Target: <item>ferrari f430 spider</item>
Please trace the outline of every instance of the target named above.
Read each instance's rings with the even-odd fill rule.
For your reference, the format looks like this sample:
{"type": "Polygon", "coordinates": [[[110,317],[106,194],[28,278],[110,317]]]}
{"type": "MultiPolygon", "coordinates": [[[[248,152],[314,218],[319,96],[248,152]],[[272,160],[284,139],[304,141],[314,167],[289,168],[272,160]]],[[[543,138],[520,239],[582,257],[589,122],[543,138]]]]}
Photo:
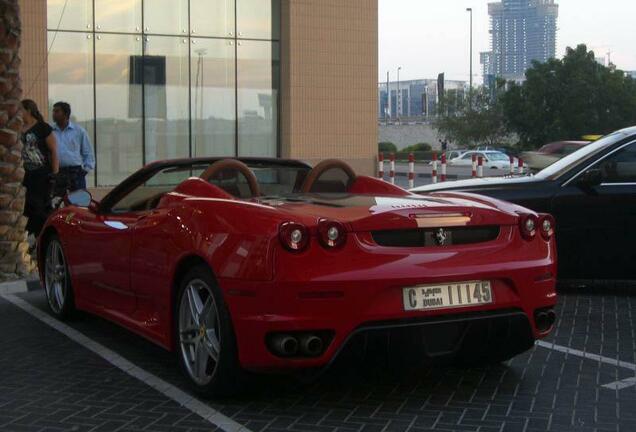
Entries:
{"type": "Polygon", "coordinates": [[[418,196],[378,179],[358,175],[343,161],[329,160],[312,167],[299,161],[266,159],[205,159],[154,162],[130,176],[97,203],[86,190],[67,195],[65,206],[51,215],[39,239],[38,256],[41,278],[52,313],[62,319],[78,309],[107,318],[175,353],[194,390],[218,395],[235,392],[246,372],[295,371],[324,368],[359,338],[383,332],[391,336],[391,349],[422,360],[434,358],[470,364],[504,361],[531,348],[535,340],[548,335],[554,324],[556,261],[553,217],[498,200],[466,193],[440,193],[418,196]]]}

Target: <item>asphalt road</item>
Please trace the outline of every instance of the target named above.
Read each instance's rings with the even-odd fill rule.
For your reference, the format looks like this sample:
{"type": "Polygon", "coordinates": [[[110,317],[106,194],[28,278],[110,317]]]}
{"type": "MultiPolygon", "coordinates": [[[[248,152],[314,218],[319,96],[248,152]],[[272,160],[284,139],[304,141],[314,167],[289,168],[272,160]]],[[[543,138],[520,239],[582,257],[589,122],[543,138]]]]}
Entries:
{"type": "Polygon", "coordinates": [[[358,362],[343,360],[312,384],[303,384],[287,377],[258,377],[251,391],[239,399],[211,400],[190,396],[172,355],[142,339],[100,318],[84,315],[66,325],[49,317],[43,292],[39,290],[0,300],[0,430],[4,432],[31,431],[109,431],[130,432],[153,431],[201,432],[220,428],[227,431],[318,432],[400,432],[455,431],[477,432],[534,431],[636,431],[636,297],[629,294],[594,292],[572,292],[560,296],[556,329],[546,341],[503,365],[467,369],[449,367],[404,367],[386,362],[381,355],[358,362]]]}

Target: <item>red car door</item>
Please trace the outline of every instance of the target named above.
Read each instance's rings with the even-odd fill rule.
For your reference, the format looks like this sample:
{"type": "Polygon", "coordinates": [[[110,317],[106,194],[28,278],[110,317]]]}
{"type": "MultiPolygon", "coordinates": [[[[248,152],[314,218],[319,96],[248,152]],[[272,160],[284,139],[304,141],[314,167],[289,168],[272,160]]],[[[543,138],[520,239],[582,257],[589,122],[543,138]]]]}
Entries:
{"type": "Polygon", "coordinates": [[[74,282],[77,286],[77,295],[83,300],[112,313],[129,314],[136,309],[136,299],[130,283],[130,263],[134,226],[145,215],[134,213],[112,214],[100,214],[88,210],[76,223],[77,235],[68,239],[73,255],[70,260],[74,277],[74,282]]]}
{"type": "MultiPolygon", "coordinates": [[[[147,216],[139,220],[135,227],[131,252],[131,284],[138,301],[138,313],[145,323],[155,324],[160,320],[165,319],[170,310],[171,269],[174,264],[174,253],[178,248],[172,243],[177,226],[170,222],[167,209],[156,209],[149,212],[147,216]]],[[[148,331],[155,331],[149,327],[148,331]]]]}

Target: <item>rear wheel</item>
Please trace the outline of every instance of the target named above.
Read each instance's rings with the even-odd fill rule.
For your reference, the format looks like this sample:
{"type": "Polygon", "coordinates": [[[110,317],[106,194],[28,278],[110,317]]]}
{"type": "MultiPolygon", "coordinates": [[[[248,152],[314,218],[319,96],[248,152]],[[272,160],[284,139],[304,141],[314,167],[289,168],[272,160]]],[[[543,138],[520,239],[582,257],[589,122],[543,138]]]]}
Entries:
{"type": "Polygon", "coordinates": [[[181,282],[176,304],[175,325],[175,336],[178,358],[182,371],[189,380],[194,391],[201,394],[221,396],[237,394],[242,390],[244,383],[244,374],[238,362],[237,347],[230,316],[222,295],[209,269],[204,266],[198,266],[189,270],[181,282]]]}
{"type": "Polygon", "coordinates": [[[46,295],[51,312],[60,319],[68,319],[75,312],[74,297],[68,267],[61,242],[57,236],[53,235],[47,240],[44,261],[44,282],[46,295]]]}

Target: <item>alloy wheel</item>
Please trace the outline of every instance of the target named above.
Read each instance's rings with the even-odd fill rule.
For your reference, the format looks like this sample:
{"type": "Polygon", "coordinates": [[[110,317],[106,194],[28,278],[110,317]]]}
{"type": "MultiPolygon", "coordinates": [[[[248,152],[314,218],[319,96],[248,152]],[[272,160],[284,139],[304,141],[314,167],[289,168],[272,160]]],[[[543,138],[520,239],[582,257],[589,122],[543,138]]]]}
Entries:
{"type": "Polygon", "coordinates": [[[54,313],[60,314],[64,307],[66,295],[67,279],[66,262],[60,242],[54,240],[49,243],[47,247],[45,266],[45,288],[48,301],[50,306],[54,313]]]}
{"type": "Polygon", "coordinates": [[[218,309],[211,289],[205,281],[199,279],[195,279],[189,282],[182,294],[179,309],[179,325],[178,325],[180,349],[184,364],[189,375],[195,383],[202,386],[208,384],[212,381],[218,365],[221,350],[220,341],[220,329],[218,309]]]}

